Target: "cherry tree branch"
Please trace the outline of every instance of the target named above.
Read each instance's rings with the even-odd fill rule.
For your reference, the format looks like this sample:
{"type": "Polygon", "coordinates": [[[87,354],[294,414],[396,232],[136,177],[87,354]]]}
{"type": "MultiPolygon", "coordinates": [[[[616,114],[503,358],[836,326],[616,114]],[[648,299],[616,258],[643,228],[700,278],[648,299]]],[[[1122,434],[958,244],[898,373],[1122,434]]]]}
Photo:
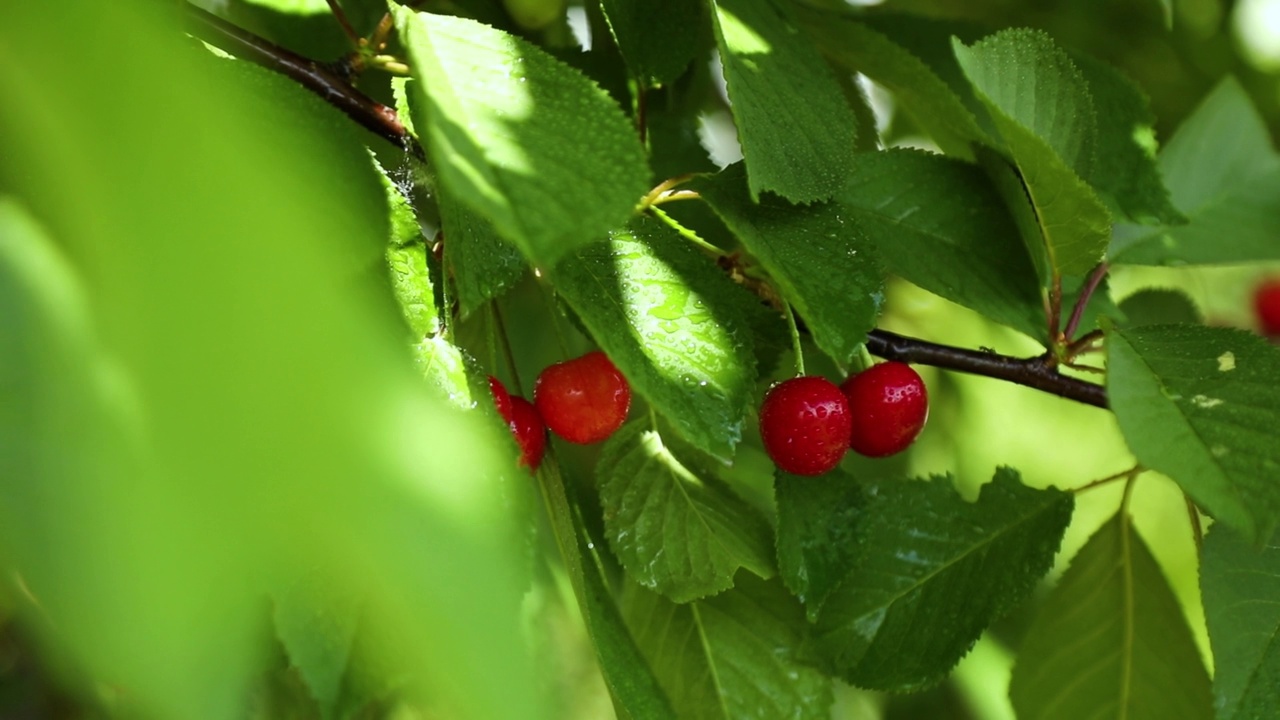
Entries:
{"type": "Polygon", "coordinates": [[[358,90],[351,84],[350,69],[343,62],[327,63],[304,57],[234,25],[188,2],[185,6],[189,31],[197,37],[231,54],[286,76],[343,112],[360,125],[402,149],[424,157],[418,144],[407,132],[394,109],[379,103],[358,90]]]}
{"type": "MultiPolygon", "coordinates": [[[[407,132],[393,109],[376,102],[354,88],[345,69],[303,57],[222,20],[199,8],[188,4],[188,15],[193,21],[192,33],[230,53],[286,75],[344,112],[358,123],[387,140],[422,157],[422,149],[407,132]]],[[[1020,358],[938,344],[874,328],[868,335],[866,346],[870,353],[885,359],[938,367],[1007,381],[1101,408],[1108,408],[1105,388],[1097,384],[1062,375],[1048,354],[1029,358],[1020,358]]]]}

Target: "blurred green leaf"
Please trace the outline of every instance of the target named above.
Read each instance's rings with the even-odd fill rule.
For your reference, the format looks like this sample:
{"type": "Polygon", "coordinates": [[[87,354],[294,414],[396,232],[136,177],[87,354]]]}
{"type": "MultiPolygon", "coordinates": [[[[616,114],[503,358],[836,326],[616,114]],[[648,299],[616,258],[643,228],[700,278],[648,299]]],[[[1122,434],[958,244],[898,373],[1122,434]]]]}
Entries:
{"type": "Polygon", "coordinates": [[[848,363],[874,323],[883,301],[882,272],[874,246],[855,222],[853,213],[834,203],[817,203],[805,206],[793,205],[773,196],[764,196],[758,204],[749,197],[743,167],[739,164],[692,184],[766,271],[780,293],[804,319],[818,347],[840,363],[848,363]]]}
{"type": "Polygon", "coordinates": [[[623,224],[644,192],[648,176],[643,149],[630,122],[613,101],[589,79],[524,40],[470,20],[396,8],[396,25],[421,81],[410,84],[409,91],[421,93],[426,116],[413,118],[446,191],[493,224],[498,233],[517,246],[531,263],[549,268],[568,252],[623,224]]]}
{"type": "Polygon", "coordinates": [[[713,4],[717,44],[746,167],[751,201],[758,201],[762,191],[772,191],[796,204],[828,199],[845,183],[853,158],[856,120],[840,88],[815,46],[768,0],[715,0],[713,4]]]}
{"type": "Polygon", "coordinates": [[[1208,720],[1211,716],[1209,680],[1182,610],[1157,562],[1122,512],[1098,530],[1075,558],[1039,611],[1021,646],[1011,682],[1010,696],[1019,720],[1064,720],[1091,717],[1110,717],[1134,720],[1208,720]]]}
{"type": "Polygon", "coordinates": [[[645,87],[666,85],[677,79],[685,70],[693,59],[698,48],[698,36],[705,19],[702,4],[683,0],[599,0],[614,39],[632,75],[645,87]]]}
{"type": "Polygon", "coordinates": [[[851,210],[859,226],[876,244],[888,270],[936,294],[970,308],[1035,338],[1044,333],[1044,310],[1037,276],[1024,245],[1018,241],[1017,230],[990,180],[976,166],[914,150],[891,150],[858,155],[852,180],[838,196],[838,204],[851,210]]]}
{"type": "MultiPolygon", "coordinates": [[[[887,21],[884,16],[863,18],[852,15],[846,7],[837,12],[811,7],[803,3],[794,3],[794,12],[803,28],[833,60],[852,72],[860,72],[894,93],[895,102],[948,153],[963,158],[972,158],[970,143],[991,144],[990,138],[956,90],[939,74],[939,70],[886,34],[876,20],[887,21]]],[[[909,24],[904,36],[917,37],[926,32],[927,19],[912,16],[900,18],[909,24]]],[[[947,27],[937,38],[948,42],[951,32],[947,27]]]]}
{"type": "Polygon", "coordinates": [[[1142,465],[1173,478],[1193,500],[1218,520],[1261,542],[1280,522],[1280,486],[1273,482],[1280,460],[1280,351],[1256,335],[1241,330],[1183,325],[1164,325],[1112,331],[1107,334],[1108,365],[1107,386],[1109,401],[1128,446],[1142,465]]]}
{"type": "Polygon", "coordinates": [[[743,574],[733,589],[710,598],[680,605],[633,584],[627,584],[621,601],[627,622],[683,720],[732,720],[749,717],[788,718],[796,720],[820,720],[830,717],[832,700],[831,681],[800,662],[799,648],[805,627],[802,611],[781,585],[743,574]]]}
{"type": "Polygon", "coordinates": [[[1280,160],[1263,119],[1238,82],[1229,76],[1222,80],[1178,129],[1160,155],[1159,166],[1174,205],[1189,218],[1188,224],[1155,228],[1127,225],[1118,226],[1110,250],[1113,262],[1139,264],[1216,264],[1280,259],[1280,244],[1276,240],[1276,228],[1280,223],[1280,160]]]}
{"type": "Polygon", "coordinates": [[[1156,165],[1155,119],[1146,96],[1131,80],[1109,65],[1087,56],[1078,54],[1071,58],[1087,84],[1098,120],[1097,129],[1096,161],[1089,172],[1081,177],[1108,196],[1125,217],[1134,222],[1177,224],[1186,221],[1172,203],[1156,165]]]}
{"type": "Polygon", "coordinates": [[[498,236],[490,222],[447,193],[440,193],[439,204],[445,238],[444,247],[444,259],[451,268],[461,313],[464,317],[482,306],[487,300],[499,296],[517,282],[525,272],[526,266],[523,258],[515,247],[498,236]]]}
{"type": "Polygon", "coordinates": [[[1200,578],[1207,624],[1213,651],[1215,672],[1213,682],[1216,716],[1219,720],[1241,720],[1265,717],[1280,706],[1280,604],[1276,600],[1280,595],[1280,545],[1274,537],[1261,547],[1252,544],[1226,527],[1215,527],[1205,538],[1200,578]]]}
{"type": "Polygon", "coordinates": [[[690,442],[710,454],[727,460],[739,439],[756,377],[749,329],[737,306],[741,290],[670,228],[650,218],[642,216],[604,242],[591,245],[564,259],[551,275],[556,288],[601,347],[638,392],[690,442]]]}
{"type": "Polygon", "coordinates": [[[350,589],[338,593],[315,575],[303,574],[273,594],[274,611],[273,616],[276,633],[292,665],[296,667],[325,719],[334,718],[345,674],[352,657],[362,604],[358,595],[350,589]]]}
{"type": "Polygon", "coordinates": [[[646,429],[647,422],[637,420],[621,429],[606,443],[596,468],[607,539],[631,579],[679,604],[731,588],[736,571],[742,566],[761,577],[773,576],[769,523],[711,474],[699,472],[676,456],[656,431],[646,429]]]}
{"type": "MultiPolygon", "coordinates": [[[[1038,579],[1048,572],[1072,513],[1074,496],[1054,489],[1036,490],[1022,485],[1016,471],[1001,467],[973,504],[962,499],[946,476],[926,481],[894,480],[863,484],[865,502],[859,523],[848,540],[855,549],[840,554],[840,580],[822,600],[812,645],[827,670],[860,687],[898,691],[916,690],[939,682],[971,647],[986,627],[1028,597],[1038,579]]],[[[807,527],[829,537],[831,523],[840,521],[840,508],[831,508],[826,521],[810,521],[807,527]]]]}
{"type": "Polygon", "coordinates": [[[995,122],[1004,141],[1009,160],[1017,167],[1027,197],[1035,211],[1039,232],[1037,237],[1029,238],[1034,259],[1044,252],[1050,274],[1085,274],[1102,259],[1110,233],[1110,217],[1104,205],[1081,177],[1090,177],[1095,162],[1097,138],[1093,100],[1084,79],[1069,57],[1043,32],[1028,30],[1005,30],[967,47],[956,40],[953,48],[964,71],[995,122]]]}
{"type": "Polygon", "coordinates": [[[1189,324],[1199,324],[1203,321],[1200,312],[1192,300],[1183,291],[1161,288],[1146,288],[1124,299],[1118,306],[1124,317],[1123,327],[1180,323],[1189,324]]]}

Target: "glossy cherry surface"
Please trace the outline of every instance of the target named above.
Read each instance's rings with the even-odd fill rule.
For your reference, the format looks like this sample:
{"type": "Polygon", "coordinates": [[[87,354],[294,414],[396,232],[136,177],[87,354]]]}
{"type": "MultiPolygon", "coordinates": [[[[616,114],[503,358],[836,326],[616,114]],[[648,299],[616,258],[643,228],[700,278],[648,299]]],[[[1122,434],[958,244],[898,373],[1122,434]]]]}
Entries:
{"type": "Polygon", "coordinates": [[[802,376],[779,383],[768,392],[760,410],[760,430],[765,450],[781,470],[798,475],[818,475],[835,468],[847,451],[851,428],[849,406],[840,388],[824,378],[815,376],[802,376]]]}
{"type": "Polygon", "coordinates": [[[545,424],[534,405],[522,397],[511,396],[511,414],[508,423],[521,449],[520,463],[535,472],[541,464],[545,451],[547,441],[545,424]]]}
{"type": "Polygon", "coordinates": [[[924,426],[928,413],[928,401],[926,388],[918,373],[904,362],[884,362],[850,377],[840,387],[848,401],[852,421],[849,445],[852,450],[868,457],[885,457],[902,451],[914,441],[924,426]]]}
{"type": "Polygon", "coordinates": [[[577,358],[549,366],[538,376],[534,391],[534,405],[549,429],[567,441],[580,444],[589,444],[605,440],[624,423],[630,406],[631,394],[628,382],[603,352],[594,351],[577,358]]]}

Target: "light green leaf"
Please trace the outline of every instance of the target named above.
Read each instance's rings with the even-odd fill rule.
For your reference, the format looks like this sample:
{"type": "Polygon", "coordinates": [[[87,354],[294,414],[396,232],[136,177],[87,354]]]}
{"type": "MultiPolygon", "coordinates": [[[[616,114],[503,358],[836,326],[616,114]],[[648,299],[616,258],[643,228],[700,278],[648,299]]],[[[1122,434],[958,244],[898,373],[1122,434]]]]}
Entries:
{"type": "Polygon", "coordinates": [[[625,223],[645,189],[648,178],[643,149],[630,122],[605,92],[578,72],[527,42],[472,20],[415,12],[400,6],[395,11],[397,28],[421,81],[410,84],[409,91],[420,93],[425,116],[413,118],[445,189],[493,224],[499,234],[517,246],[532,263],[549,267],[568,252],[625,223]]]}
{"type": "Polygon", "coordinates": [[[1280,599],[1280,545],[1274,537],[1261,547],[1251,544],[1226,527],[1215,527],[1204,541],[1200,577],[1208,631],[1213,650],[1215,671],[1213,681],[1217,720],[1242,720],[1267,717],[1280,705],[1280,599]]]}
{"type": "Polygon", "coordinates": [[[343,680],[352,657],[362,603],[350,588],[335,591],[333,584],[323,582],[319,576],[303,574],[273,594],[273,617],[276,633],[291,663],[298,671],[325,719],[336,717],[336,707],[342,690],[343,680]]]}
{"type": "Polygon", "coordinates": [[[621,602],[627,622],[676,709],[681,720],[734,720],[751,717],[824,720],[830,716],[832,699],[831,681],[800,662],[799,649],[805,627],[802,611],[781,585],[743,574],[734,589],[710,598],[681,606],[631,583],[626,586],[621,602]]]}
{"type": "Polygon", "coordinates": [[[907,149],[858,155],[853,176],[836,201],[849,210],[867,236],[875,242],[888,270],[926,289],[1036,338],[1044,333],[1044,311],[1036,272],[1025,247],[1018,239],[1018,231],[990,180],[978,167],[943,157],[907,149]]]}
{"type": "Polygon", "coordinates": [[[1263,119],[1237,81],[1227,76],[1177,130],[1159,157],[1159,166],[1174,205],[1189,218],[1188,224],[1153,228],[1130,225],[1117,226],[1110,253],[1116,263],[1140,264],[1218,264],[1280,259],[1280,244],[1276,240],[1275,228],[1280,224],[1280,162],[1263,119]]]}
{"type": "Polygon", "coordinates": [[[610,545],[630,577],[641,585],[681,604],[731,588],[736,571],[743,566],[760,577],[772,577],[771,540],[768,522],[711,474],[701,473],[676,456],[656,431],[646,429],[646,421],[636,421],[622,428],[606,444],[596,467],[606,535],[610,545]]]}
{"type": "MultiPolygon", "coordinates": [[[[986,627],[1028,597],[1038,579],[1048,572],[1073,510],[1073,495],[1056,490],[1035,490],[1022,485],[1016,472],[1002,467],[973,504],[963,500],[946,477],[925,481],[885,481],[862,486],[866,500],[856,530],[842,538],[856,550],[840,552],[840,580],[821,603],[812,643],[825,669],[852,683],[866,688],[902,691],[919,689],[940,681],[973,645],[986,627]]],[[[829,536],[833,514],[812,522],[807,527],[829,536]]],[[[823,570],[829,578],[835,567],[823,570]]]]}
{"type": "Polygon", "coordinates": [[[741,165],[734,165],[713,177],[692,184],[770,276],[781,295],[802,315],[818,347],[840,363],[848,363],[873,325],[883,300],[881,267],[873,246],[849,212],[836,203],[817,203],[806,206],[795,206],[777,198],[765,196],[758,205],[750,199],[741,165]]]}
{"type": "MultiPolygon", "coordinates": [[[[992,140],[980,125],[974,112],[935,67],[889,36],[874,20],[887,18],[867,18],[865,22],[844,12],[836,12],[797,3],[793,7],[798,22],[830,57],[849,71],[862,73],[892,92],[897,103],[946,153],[972,159],[971,143],[991,144],[992,140]]],[[[906,32],[913,37],[936,34],[939,42],[947,42],[951,32],[931,33],[926,20],[913,17],[900,19],[910,24],[906,32]]]]}
{"type": "Polygon", "coordinates": [[[1184,615],[1157,562],[1122,513],[1099,529],[1079,552],[1051,594],[1047,597],[1020,648],[1011,683],[1010,696],[1019,720],[1076,720],[1083,718],[1126,720],[1207,720],[1211,717],[1209,681],[1184,615]]]}
{"type": "Polygon", "coordinates": [[[1050,275],[1067,274],[1083,275],[1101,260],[1110,236],[1110,214],[1091,188],[1081,178],[1091,175],[1096,153],[1095,109],[1085,80],[1068,56],[1040,31],[1006,30],[967,47],[956,40],[953,44],[958,61],[991,115],[1005,143],[1008,158],[1017,169],[1036,217],[1039,234],[1027,239],[1034,254],[1044,253],[1050,275]]]}
{"type": "Polygon", "coordinates": [[[839,86],[818,51],[769,0],[713,0],[717,44],[749,179],[750,197],[755,202],[766,189],[799,204],[829,198],[845,183],[853,157],[856,120],[839,86]]]}
{"type": "Polygon", "coordinates": [[[465,317],[492,298],[499,296],[518,281],[526,270],[526,264],[516,248],[498,236],[491,223],[447,193],[441,193],[439,200],[445,240],[443,257],[451,269],[461,313],[465,317]]]}
{"type": "Polygon", "coordinates": [[[393,292],[415,341],[436,335],[440,329],[440,319],[436,306],[427,263],[425,246],[421,243],[388,247],[386,254],[393,292]]]}
{"type": "Polygon", "coordinates": [[[745,320],[736,305],[742,291],[674,231],[650,217],[639,217],[625,230],[613,233],[607,242],[593,244],[566,258],[550,275],[554,285],[593,337],[631,384],[632,389],[663,415],[684,438],[710,455],[728,459],[740,438],[756,375],[750,334],[745,320]]]}
{"type": "Polygon", "coordinates": [[[1110,331],[1105,342],[1108,350],[1107,393],[1123,436],[1141,465],[1172,477],[1193,500],[1218,520],[1261,542],[1280,522],[1280,486],[1275,481],[1280,462],[1280,350],[1253,334],[1241,330],[1183,325],[1162,325],[1110,331]]]}
{"type": "Polygon", "coordinates": [[[1131,80],[1109,65],[1084,55],[1074,55],[1073,62],[1087,83],[1097,116],[1103,120],[1097,124],[1097,143],[1096,162],[1084,179],[1107,196],[1123,215],[1134,222],[1179,224],[1186,220],[1172,203],[1156,165],[1155,119],[1149,107],[1149,100],[1131,80]]]}
{"type": "Polygon", "coordinates": [[[698,37],[705,20],[701,3],[684,0],[600,0],[600,5],[614,39],[633,77],[646,87],[666,85],[677,79],[689,65],[698,50],[698,37]]]}

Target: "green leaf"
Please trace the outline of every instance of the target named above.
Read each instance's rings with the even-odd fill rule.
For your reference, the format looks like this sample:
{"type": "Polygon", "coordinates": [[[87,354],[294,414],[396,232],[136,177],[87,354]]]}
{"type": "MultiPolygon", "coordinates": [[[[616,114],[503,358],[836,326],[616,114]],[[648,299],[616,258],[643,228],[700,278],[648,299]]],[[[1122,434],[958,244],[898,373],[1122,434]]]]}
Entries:
{"type": "Polygon", "coordinates": [[[956,40],[953,44],[958,61],[991,115],[1005,143],[1008,158],[1016,166],[1037,220],[1039,235],[1031,239],[1033,252],[1044,251],[1051,274],[1085,274],[1102,259],[1110,234],[1110,214],[1091,188],[1080,178],[1092,175],[1097,144],[1093,101],[1084,79],[1069,57],[1042,32],[1027,30],[1006,30],[967,47],[956,40]]]}
{"type": "MultiPolygon", "coordinates": [[[[833,12],[796,3],[794,10],[799,23],[831,58],[851,72],[860,72],[891,91],[903,110],[948,153],[966,158],[972,158],[970,143],[991,144],[990,138],[980,125],[973,111],[942,75],[940,68],[932,65],[890,36],[870,18],[865,22],[844,12],[833,12]]],[[[938,42],[947,43],[950,31],[930,32],[937,29],[920,17],[900,18],[908,23],[907,36],[935,35],[938,42]]]]}
{"type": "Polygon", "coordinates": [[[1119,305],[1119,310],[1124,316],[1123,327],[1180,323],[1189,324],[1202,324],[1202,318],[1199,310],[1191,299],[1180,290],[1157,288],[1146,288],[1124,299],[1119,305]]]}
{"type": "Polygon", "coordinates": [[[742,566],[761,577],[773,576],[769,523],[711,474],[697,472],[674,454],[656,431],[646,429],[646,421],[636,421],[624,427],[607,441],[596,468],[606,534],[610,545],[630,577],[641,585],[681,604],[731,588],[736,571],[742,566]]]}
{"type": "Polygon", "coordinates": [[[1111,718],[1131,720],[1207,720],[1211,717],[1209,680],[1182,610],[1157,562],[1121,512],[1096,532],[1076,556],[1052,593],[1045,599],[1020,648],[1011,683],[1010,696],[1019,720],[1074,720],[1078,718],[1111,718]]]}
{"type": "Polygon", "coordinates": [[[607,242],[595,243],[566,258],[551,274],[553,284],[593,337],[641,396],[655,409],[662,413],[685,439],[713,456],[728,460],[740,437],[756,376],[749,329],[736,304],[742,291],[671,229],[650,217],[639,217],[625,230],[613,233],[607,242]]]}
{"type": "Polygon", "coordinates": [[[396,28],[422,81],[410,84],[409,91],[420,93],[425,116],[413,118],[445,189],[492,223],[500,235],[517,246],[532,263],[549,267],[570,250],[598,238],[626,221],[645,189],[648,178],[643,149],[630,122],[615,103],[593,82],[524,40],[470,20],[396,8],[396,28]]]}
{"type": "Polygon", "coordinates": [[[303,575],[273,594],[275,630],[292,665],[297,669],[325,719],[336,717],[336,708],[343,686],[343,679],[352,658],[362,603],[350,589],[334,593],[332,584],[322,583],[317,576],[303,575]]]}
{"type": "Polygon", "coordinates": [[[1200,578],[1207,625],[1214,656],[1214,698],[1217,720],[1242,720],[1267,717],[1280,705],[1280,604],[1275,601],[1280,595],[1280,545],[1274,537],[1261,548],[1251,544],[1226,527],[1215,527],[1205,538],[1200,578]]]}
{"type": "Polygon", "coordinates": [[[1280,487],[1274,481],[1280,460],[1280,351],[1256,335],[1242,330],[1167,324],[1108,332],[1108,397],[1125,440],[1142,466],[1168,475],[1209,514],[1259,542],[1269,536],[1280,520],[1280,487]]]}
{"type": "Polygon", "coordinates": [[[415,341],[436,335],[440,329],[440,319],[436,306],[426,258],[426,247],[421,243],[387,248],[386,255],[393,293],[413,335],[415,341]]]}
{"type": "Polygon", "coordinates": [[[811,622],[816,620],[823,601],[850,571],[860,550],[857,533],[871,499],[862,485],[852,481],[844,473],[829,473],[816,477],[793,476],[778,470],[775,474],[775,496],[777,508],[777,549],[779,573],[786,586],[803,604],[811,622]]]}
{"type": "Polygon", "coordinates": [[[474,392],[468,380],[467,369],[467,361],[461,350],[440,336],[428,336],[415,343],[412,348],[413,359],[437,397],[460,409],[469,409],[475,407],[477,399],[484,396],[474,392]]]}
{"type": "Polygon", "coordinates": [[[599,0],[612,35],[632,75],[645,87],[666,85],[679,77],[689,65],[698,49],[698,35],[705,21],[701,4],[684,0],[599,0]]]}
{"type": "Polygon", "coordinates": [[[796,720],[824,720],[831,715],[832,693],[830,680],[800,662],[798,651],[805,627],[801,609],[779,584],[744,575],[732,591],[681,606],[634,584],[627,584],[621,602],[627,622],[675,707],[681,720],[734,720],[747,717],[790,718],[796,720]]]}
{"type": "Polygon", "coordinates": [[[802,315],[818,347],[840,363],[848,363],[873,325],[883,301],[881,268],[873,245],[858,226],[850,212],[831,202],[798,207],[776,197],[764,196],[758,205],[748,195],[742,165],[734,165],[713,177],[692,184],[772,278],[780,294],[802,315]]]}
{"type": "Polygon", "coordinates": [[[1044,311],[1036,272],[1025,247],[1018,239],[1018,231],[990,180],[976,166],[915,150],[892,150],[858,155],[853,176],[838,198],[839,205],[850,209],[860,228],[875,242],[888,270],[927,290],[972,309],[1036,338],[1044,333],[1044,311]]]}
{"type": "Polygon", "coordinates": [[[1105,119],[1097,125],[1096,162],[1084,179],[1111,199],[1125,217],[1134,222],[1179,224],[1186,220],[1172,203],[1156,165],[1155,119],[1149,107],[1149,100],[1131,80],[1109,65],[1084,55],[1075,55],[1072,60],[1087,82],[1097,117],[1105,119]]]}
{"type": "Polygon", "coordinates": [[[818,51],[769,0],[713,0],[716,36],[733,115],[748,172],[751,200],[758,200],[762,191],[772,191],[793,202],[803,203],[830,198],[845,183],[853,158],[856,120],[841,90],[818,51]]]}
{"type": "Polygon", "coordinates": [[[445,237],[444,258],[451,268],[461,313],[465,317],[492,298],[499,296],[517,282],[525,272],[526,264],[516,248],[499,237],[491,223],[447,193],[439,195],[440,210],[445,237]]]}
{"type": "Polygon", "coordinates": [[[1126,225],[1117,227],[1110,253],[1116,263],[1140,264],[1218,264],[1280,259],[1280,244],[1275,241],[1275,229],[1280,222],[1280,162],[1263,119],[1237,81],[1227,76],[1177,130],[1159,157],[1159,166],[1174,205],[1189,218],[1188,224],[1155,228],[1126,225]]]}
{"type": "MultiPolygon", "coordinates": [[[[973,504],[963,500],[945,477],[926,481],[887,481],[863,485],[866,502],[855,531],[845,540],[855,548],[842,555],[841,579],[821,603],[812,645],[829,671],[860,687],[908,692],[940,681],[977,640],[985,628],[1029,596],[1037,580],[1048,572],[1073,510],[1074,496],[1057,490],[1035,490],[1022,485],[1015,471],[1001,467],[973,504]]],[[[811,521],[811,526],[826,534],[839,508],[830,509],[826,521],[811,521]]]]}

